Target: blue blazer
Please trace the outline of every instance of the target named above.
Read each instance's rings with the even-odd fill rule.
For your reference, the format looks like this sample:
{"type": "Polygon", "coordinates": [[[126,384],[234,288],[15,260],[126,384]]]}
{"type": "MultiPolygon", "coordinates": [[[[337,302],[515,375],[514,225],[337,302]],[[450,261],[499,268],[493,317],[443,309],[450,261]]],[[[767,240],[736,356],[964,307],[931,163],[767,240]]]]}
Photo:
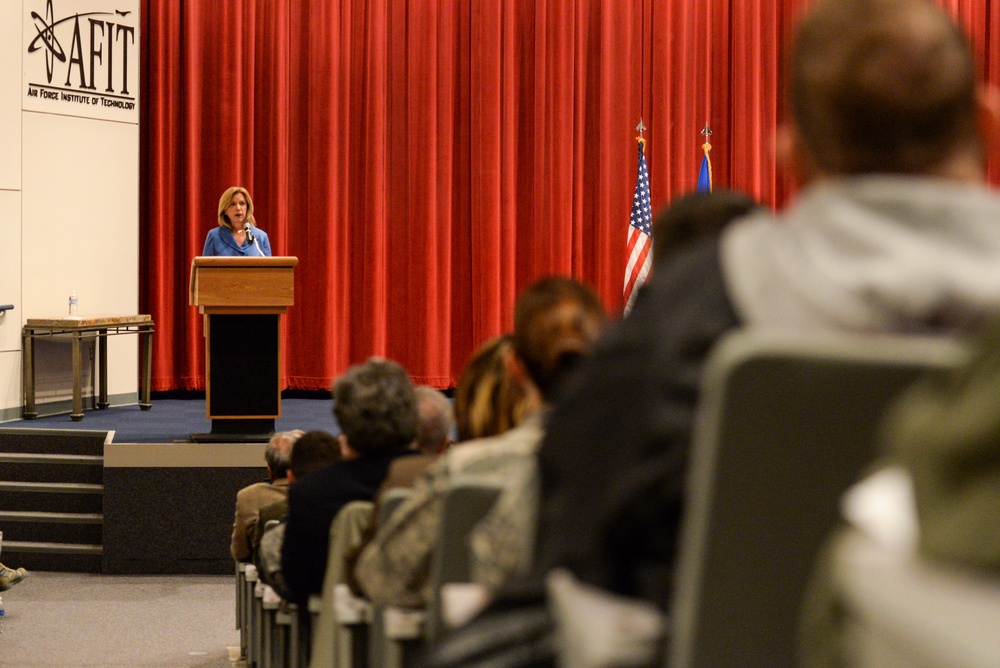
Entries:
{"type": "Polygon", "coordinates": [[[267,234],[255,226],[252,232],[261,253],[256,246],[248,241],[242,246],[238,245],[231,230],[227,227],[219,226],[210,231],[207,236],[202,254],[204,256],[271,256],[271,250],[267,234]]]}

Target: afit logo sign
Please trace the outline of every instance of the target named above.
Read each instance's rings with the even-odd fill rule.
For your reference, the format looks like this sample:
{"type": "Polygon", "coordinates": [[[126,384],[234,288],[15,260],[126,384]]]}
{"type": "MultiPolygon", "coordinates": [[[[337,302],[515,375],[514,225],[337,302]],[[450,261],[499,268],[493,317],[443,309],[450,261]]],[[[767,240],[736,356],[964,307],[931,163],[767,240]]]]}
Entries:
{"type": "Polygon", "coordinates": [[[22,108],[26,110],[138,123],[139,63],[139,0],[24,0],[23,71],[24,93],[22,108]]]}

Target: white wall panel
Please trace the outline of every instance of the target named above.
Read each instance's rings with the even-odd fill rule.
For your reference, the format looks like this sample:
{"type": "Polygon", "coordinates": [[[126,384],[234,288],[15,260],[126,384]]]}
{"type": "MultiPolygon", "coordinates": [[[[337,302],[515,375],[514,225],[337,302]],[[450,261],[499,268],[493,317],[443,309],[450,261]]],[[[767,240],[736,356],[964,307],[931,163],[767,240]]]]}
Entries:
{"type": "Polygon", "coordinates": [[[22,397],[21,392],[21,354],[17,351],[11,352],[0,352],[0,421],[18,419],[21,414],[22,397]]]}
{"type": "Polygon", "coordinates": [[[0,5],[0,190],[19,190],[21,181],[21,103],[20,96],[22,60],[21,0],[1,0],[0,5]]]}
{"type": "Polygon", "coordinates": [[[16,191],[0,190],[0,257],[0,304],[14,304],[15,309],[0,316],[0,351],[18,351],[20,347],[20,333],[22,324],[21,287],[21,259],[20,250],[21,228],[21,194],[16,191]]]}
{"type": "MultiPolygon", "coordinates": [[[[22,272],[23,318],[59,317],[67,314],[67,301],[71,289],[79,295],[79,315],[136,314],[138,307],[138,164],[139,138],[137,125],[29,112],[23,113],[24,153],[22,180],[22,252],[26,259],[22,272]]],[[[135,336],[118,336],[109,338],[109,393],[113,395],[135,392],[137,375],[137,341],[135,336]]],[[[35,376],[40,391],[45,392],[55,380],[35,376]]]]}
{"type": "Polygon", "coordinates": [[[0,190],[0,239],[5,240],[0,245],[0,304],[14,304],[14,310],[0,316],[0,420],[20,417],[21,393],[21,325],[23,324],[21,306],[21,192],[0,190]],[[11,411],[4,411],[4,407],[10,407],[11,411]]]}

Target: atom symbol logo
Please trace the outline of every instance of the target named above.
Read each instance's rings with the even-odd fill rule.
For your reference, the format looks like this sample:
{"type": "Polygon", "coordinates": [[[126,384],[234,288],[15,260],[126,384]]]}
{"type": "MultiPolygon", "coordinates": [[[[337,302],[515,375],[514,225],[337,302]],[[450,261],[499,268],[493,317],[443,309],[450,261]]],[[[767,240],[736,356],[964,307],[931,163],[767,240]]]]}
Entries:
{"type": "MultiPolygon", "coordinates": [[[[48,80],[51,84],[54,65],[56,60],[65,64],[67,58],[66,53],[55,34],[55,30],[58,25],[71,20],[78,21],[80,17],[96,15],[107,15],[109,12],[99,12],[77,13],[57,21],[55,21],[52,0],[47,0],[44,18],[32,10],[31,14],[37,34],[27,48],[28,54],[45,47],[46,71],[48,80]]],[[[125,16],[130,12],[116,12],[120,15],[125,16]]]]}
{"type": "Polygon", "coordinates": [[[35,11],[31,12],[31,16],[38,34],[28,47],[28,53],[36,51],[39,47],[38,43],[40,39],[46,49],[46,70],[49,82],[51,81],[54,63],[53,58],[66,63],[66,55],[54,32],[55,25],[52,0],[47,0],[44,20],[35,11]]]}

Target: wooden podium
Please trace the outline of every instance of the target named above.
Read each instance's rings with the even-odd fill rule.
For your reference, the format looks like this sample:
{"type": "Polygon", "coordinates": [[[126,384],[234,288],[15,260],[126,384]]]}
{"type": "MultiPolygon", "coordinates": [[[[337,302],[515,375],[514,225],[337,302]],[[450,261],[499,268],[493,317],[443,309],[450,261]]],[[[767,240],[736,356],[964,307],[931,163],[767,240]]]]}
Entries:
{"type": "Polygon", "coordinates": [[[212,421],[211,433],[190,435],[194,442],[266,442],[274,430],[274,419],[281,416],[280,393],[280,318],[294,302],[294,268],[298,261],[296,257],[233,257],[199,256],[192,259],[189,304],[197,306],[205,317],[204,332],[206,344],[206,414],[212,421]]]}

